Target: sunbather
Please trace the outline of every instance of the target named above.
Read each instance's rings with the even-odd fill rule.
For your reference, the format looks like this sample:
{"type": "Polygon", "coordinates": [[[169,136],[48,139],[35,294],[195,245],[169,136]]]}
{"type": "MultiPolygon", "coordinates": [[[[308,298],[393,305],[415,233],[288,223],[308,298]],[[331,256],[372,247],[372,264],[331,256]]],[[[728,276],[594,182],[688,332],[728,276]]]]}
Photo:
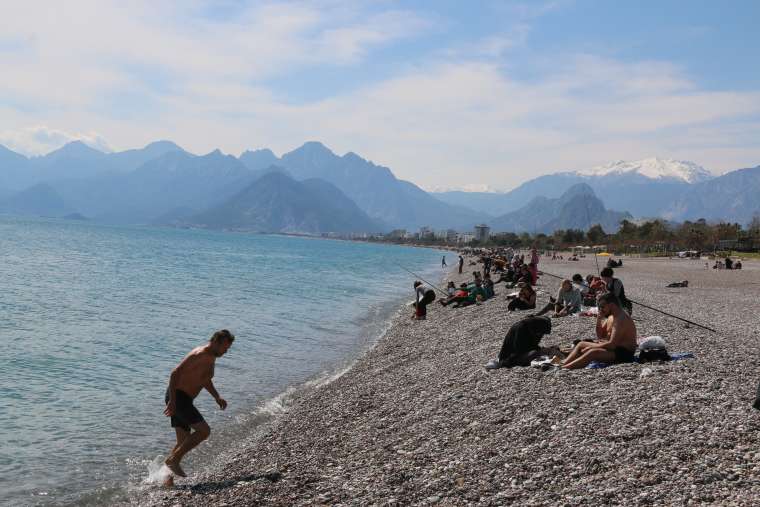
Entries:
{"type": "Polygon", "coordinates": [[[562,317],[579,312],[582,302],[581,295],[578,289],[574,288],[570,280],[564,279],[558,291],[557,298],[549,303],[539,312],[535,315],[540,316],[554,310],[553,317],[562,317]]]}
{"type": "Polygon", "coordinates": [[[522,310],[535,309],[536,303],[536,294],[531,285],[523,283],[517,296],[511,298],[508,304],[508,311],[522,310]]]}
{"type": "Polygon", "coordinates": [[[563,363],[563,367],[569,369],[584,368],[593,361],[608,363],[625,363],[632,362],[637,345],[636,338],[637,333],[635,324],[628,314],[622,309],[619,299],[609,292],[600,296],[598,300],[599,313],[596,323],[596,333],[598,340],[593,342],[585,341],[579,342],[563,363]]]}

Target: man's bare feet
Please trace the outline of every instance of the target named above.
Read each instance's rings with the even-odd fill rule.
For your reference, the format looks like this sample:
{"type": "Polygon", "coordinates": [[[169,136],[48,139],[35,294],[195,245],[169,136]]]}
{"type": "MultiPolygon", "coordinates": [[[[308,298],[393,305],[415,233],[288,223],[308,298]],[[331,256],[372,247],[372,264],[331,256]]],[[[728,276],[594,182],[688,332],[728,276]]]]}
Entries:
{"type": "Polygon", "coordinates": [[[166,478],[162,484],[163,487],[168,488],[174,487],[174,476],[170,474],[166,477],[166,478]]]}
{"type": "Polygon", "coordinates": [[[182,469],[177,461],[176,461],[171,458],[167,458],[164,463],[171,472],[180,477],[187,477],[186,473],[182,469]]]}

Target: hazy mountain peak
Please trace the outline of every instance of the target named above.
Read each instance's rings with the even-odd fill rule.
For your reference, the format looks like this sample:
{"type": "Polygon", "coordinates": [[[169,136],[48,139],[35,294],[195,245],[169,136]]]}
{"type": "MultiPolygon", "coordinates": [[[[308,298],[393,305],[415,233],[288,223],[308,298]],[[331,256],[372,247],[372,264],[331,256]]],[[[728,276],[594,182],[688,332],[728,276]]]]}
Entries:
{"type": "Polygon", "coordinates": [[[298,148],[291,153],[299,153],[304,154],[308,157],[312,158],[321,157],[319,158],[328,157],[336,157],[335,153],[323,144],[317,141],[308,141],[298,148]]]}
{"type": "Polygon", "coordinates": [[[0,145],[0,155],[3,155],[9,158],[13,158],[19,160],[27,160],[27,157],[24,155],[16,152],[12,150],[1,144],[0,145]]]}
{"type": "Polygon", "coordinates": [[[247,150],[240,155],[239,160],[249,169],[255,171],[266,169],[271,166],[276,164],[280,161],[275,154],[269,149],[259,149],[251,151],[247,150]]]}
{"type": "Polygon", "coordinates": [[[566,199],[574,197],[580,195],[590,196],[596,198],[596,195],[592,188],[588,184],[584,183],[580,183],[573,185],[569,188],[562,194],[561,199],[566,199]]]}
{"type": "Polygon", "coordinates": [[[241,155],[241,157],[245,155],[269,156],[276,158],[276,156],[271,149],[267,148],[263,148],[261,149],[249,150],[245,150],[241,155]]]}
{"type": "Polygon", "coordinates": [[[620,160],[585,170],[578,171],[577,174],[585,176],[604,176],[618,174],[635,173],[648,178],[658,180],[663,179],[678,180],[687,183],[697,183],[713,178],[712,174],[704,168],[692,162],[682,161],[666,158],[653,157],[637,161],[629,162],[620,160]]]}
{"type": "Polygon", "coordinates": [[[172,141],[168,140],[160,140],[158,141],[152,142],[145,146],[145,150],[175,151],[184,151],[181,147],[172,141]]]}
{"type": "Polygon", "coordinates": [[[60,157],[58,156],[77,157],[89,156],[98,155],[96,156],[104,155],[104,153],[88,145],[79,139],[75,141],[71,141],[60,148],[44,156],[47,157],[60,157]]]}

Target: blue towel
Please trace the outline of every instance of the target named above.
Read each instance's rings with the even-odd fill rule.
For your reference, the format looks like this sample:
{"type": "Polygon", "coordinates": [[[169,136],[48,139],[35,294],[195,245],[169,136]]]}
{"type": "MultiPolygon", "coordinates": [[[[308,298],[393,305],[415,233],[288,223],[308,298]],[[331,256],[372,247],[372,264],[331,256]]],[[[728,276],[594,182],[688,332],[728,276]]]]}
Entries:
{"type": "MultiPolygon", "coordinates": [[[[675,361],[694,358],[694,354],[689,352],[670,353],[671,361],[675,361]]],[[[588,369],[600,369],[605,368],[613,364],[593,361],[585,368],[588,369]]],[[[639,362],[638,355],[634,359],[635,364],[639,362]]]]}

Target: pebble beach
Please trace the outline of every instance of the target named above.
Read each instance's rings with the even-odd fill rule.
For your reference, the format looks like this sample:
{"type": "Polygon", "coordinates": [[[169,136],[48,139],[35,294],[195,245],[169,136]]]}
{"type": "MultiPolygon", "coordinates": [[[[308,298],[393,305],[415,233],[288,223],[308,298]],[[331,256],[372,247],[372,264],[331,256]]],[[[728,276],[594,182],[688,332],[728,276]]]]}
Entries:
{"type": "MultiPolygon", "coordinates": [[[[507,313],[505,295],[511,291],[498,284],[496,298],[461,309],[430,304],[426,321],[410,321],[411,309],[401,308],[383,337],[347,370],[329,382],[291,394],[284,412],[266,424],[258,426],[235,448],[225,452],[210,466],[178,481],[173,489],[153,488],[132,500],[139,505],[239,506],[260,505],[693,505],[760,505],[760,413],[752,408],[760,373],[758,342],[760,328],[760,263],[746,260],[743,271],[705,269],[705,260],[623,258],[624,267],[615,270],[631,299],[715,328],[716,334],[635,305],[633,315],[640,336],[664,336],[670,352],[691,352],[695,358],[663,363],[629,364],[576,371],[519,368],[486,370],[483,365],[496,356],[509,326],[530,312],[507,313]],[[667,283],[688,279],[688,288],[668,289],[667,283]]],[[[594,337],[594,318],[574,316],[553,320],[553,329],[541,345],[569,347],[574,339],[594,337]]],[[[542,259],[538,269],[563,277],[596,272],[595,259],[586,257],[577,262],[542,259]]],[[[538,280],[538,308],[555,294],[561,280],[545,275],[538,280]]],[[[465,275],[447,272],[446,280],[466,281],[479,266],[465,264],[465,275]]]]}

